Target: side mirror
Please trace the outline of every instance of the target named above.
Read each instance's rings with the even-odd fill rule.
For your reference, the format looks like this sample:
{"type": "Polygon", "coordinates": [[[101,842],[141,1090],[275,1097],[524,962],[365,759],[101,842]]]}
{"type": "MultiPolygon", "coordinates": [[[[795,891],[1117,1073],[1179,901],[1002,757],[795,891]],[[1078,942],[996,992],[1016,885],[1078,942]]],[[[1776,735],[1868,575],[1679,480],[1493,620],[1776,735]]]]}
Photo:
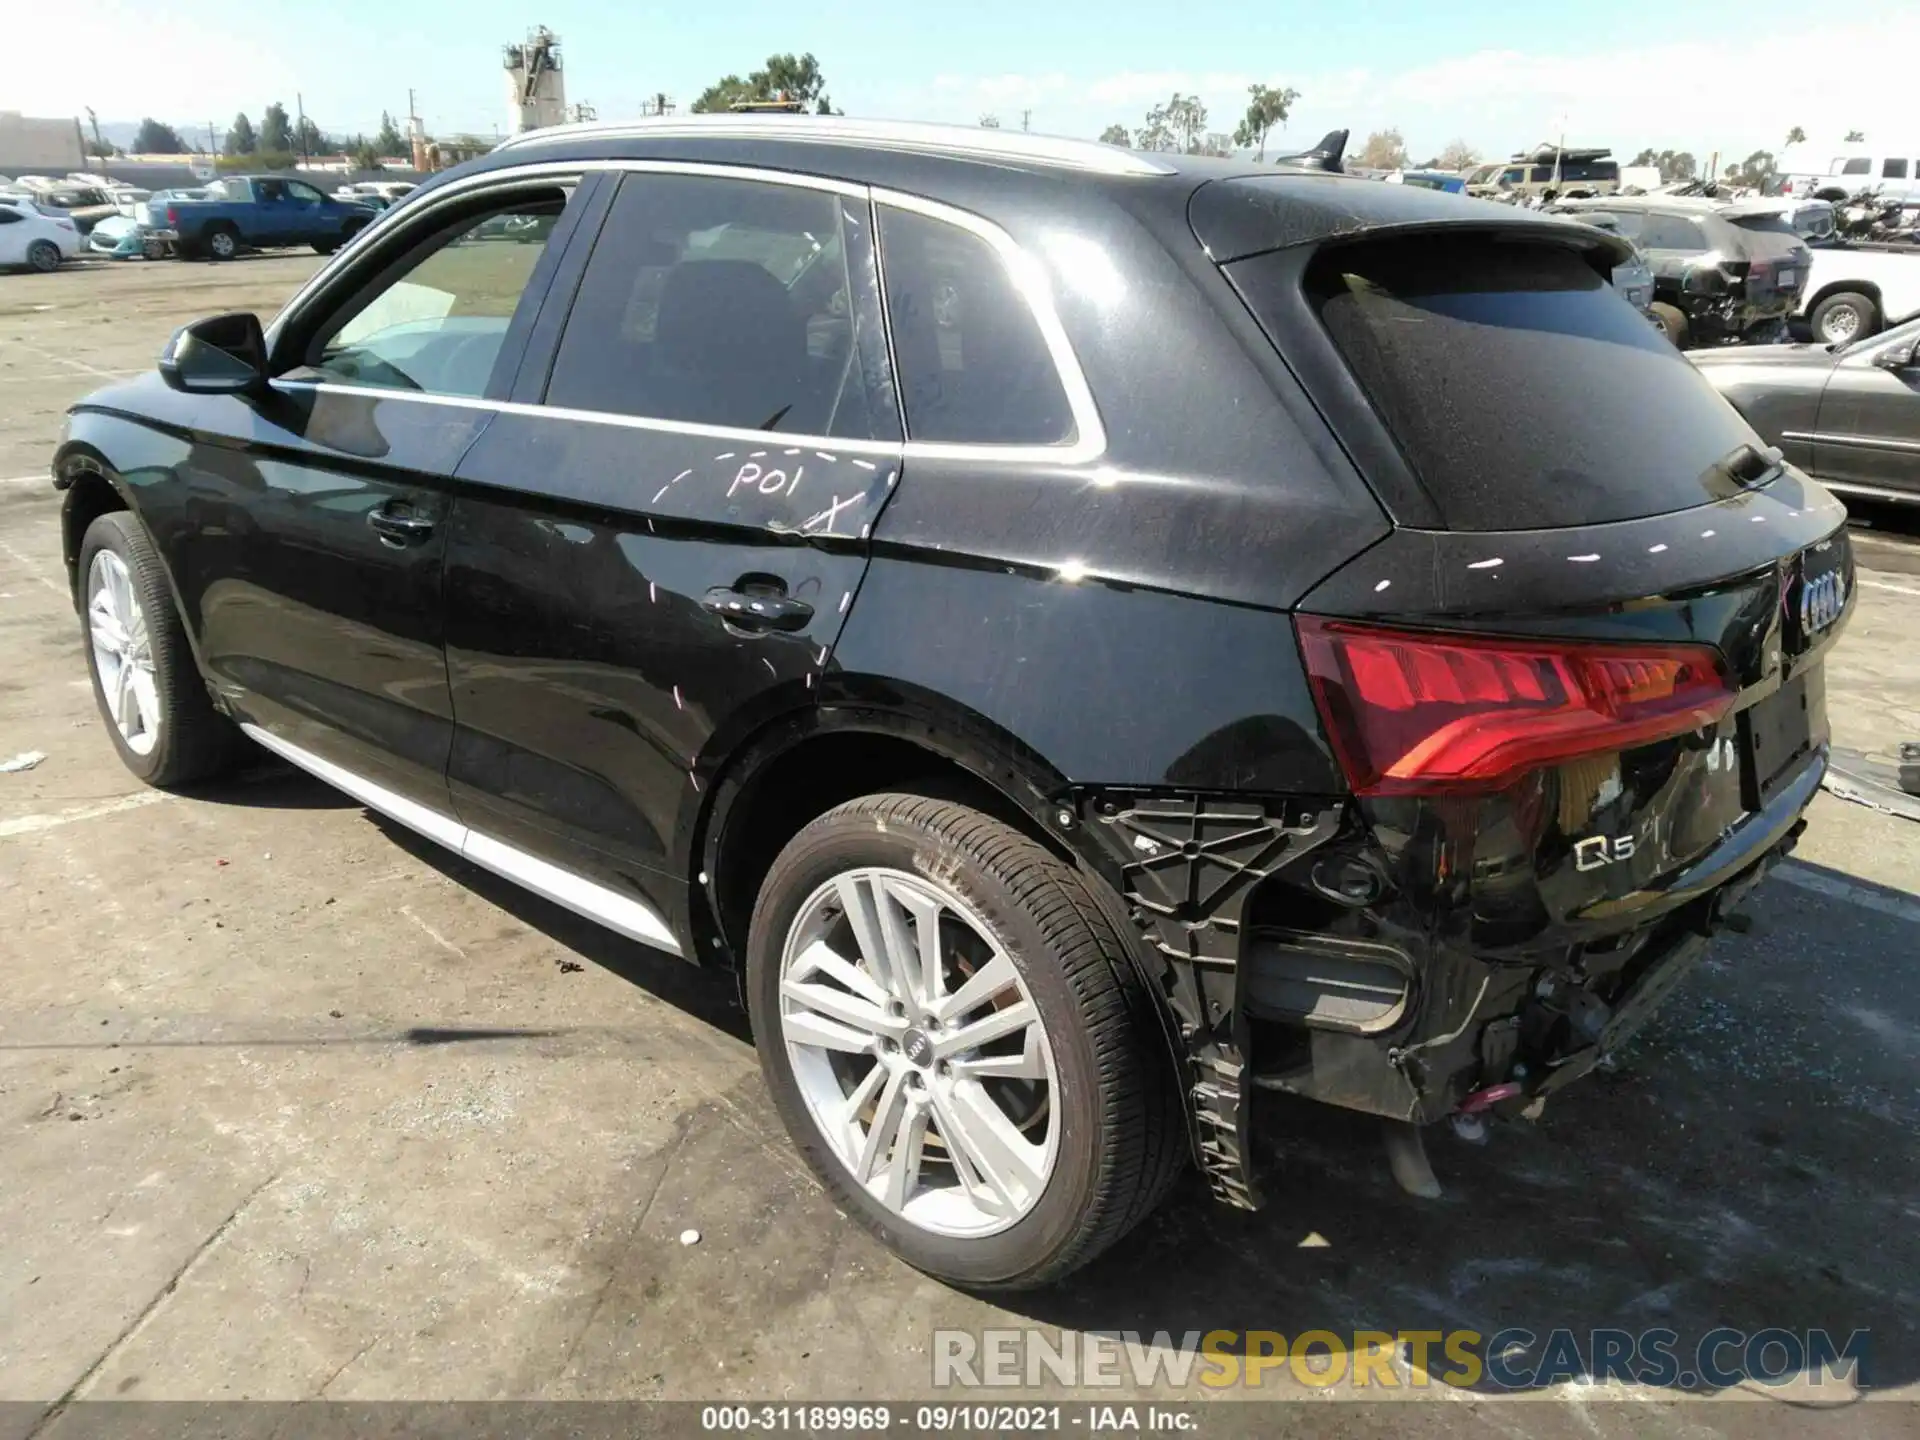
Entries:
{"type": "Polygon", "coordinates": [[[1877,367],[1891,371],[1898,371],[1913,368],[1920,363],[1920,341],[1890,347],[1875,354],[1871,362],[1877,367]]]}
{"type": "Polygon", "coordinates": [[[243,394],[262,390],[267,378],[267,354],[262,328],[256,315],[238,312],[211,317],[190,324],[175,333],[159,357],[159,371],[168,386],[189,394],[243,394]]]}

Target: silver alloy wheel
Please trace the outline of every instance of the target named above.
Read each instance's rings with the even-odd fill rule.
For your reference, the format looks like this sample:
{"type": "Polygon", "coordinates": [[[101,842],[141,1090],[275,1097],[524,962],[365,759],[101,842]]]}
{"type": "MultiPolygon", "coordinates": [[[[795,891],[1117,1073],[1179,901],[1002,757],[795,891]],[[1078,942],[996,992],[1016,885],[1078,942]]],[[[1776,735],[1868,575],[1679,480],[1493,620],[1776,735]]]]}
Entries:
{"type": "Polygon", "coordinates": [[[213,232],[208,238],[208,247],[215,256],[222,259],[231,259],[237,252],[237,243],[231,233],[223,230],[213,232]]]}
{"type": "Polygon", "coordinates": [[[1831,343],[1849,342],[1858,332],[1862,318],[1851,306],[1838,305],[1828,310],[1822,320],[1822,338],[1831,343]]]}
{"type": "Polygon", "coordinates": [[[61,261],[61,256],[57,247],[50,241],[37,241],[29,248],[28,257],[31,268],[40,273],[51,273],[57,270],[61,261]]]}
{"type": "Polygon", "coordinates": [[[111,716],[129,750],[143,756],[151,753],[159,737],[162,720],[148,623],[134,590],[131,574],[122,558],[109,548],[96,551],[88,575],[88,622],[96,676],[111,716]]]}
{"type": "Polygon", "coordinates": [[[855,1180],[892,1213],[926,1232],[974,1239],[1004,1230],[1028,1214],[1044,1192],[1058,1154],[1060,1121],[1053,1054],[1040,1014],[1017,968],[977,916],[953,893],[915,874],[879,867],[847,871],[812,892],[789,929],[780,961],[780,1025],[796,1085],[817,1127],[855,1180]]]}

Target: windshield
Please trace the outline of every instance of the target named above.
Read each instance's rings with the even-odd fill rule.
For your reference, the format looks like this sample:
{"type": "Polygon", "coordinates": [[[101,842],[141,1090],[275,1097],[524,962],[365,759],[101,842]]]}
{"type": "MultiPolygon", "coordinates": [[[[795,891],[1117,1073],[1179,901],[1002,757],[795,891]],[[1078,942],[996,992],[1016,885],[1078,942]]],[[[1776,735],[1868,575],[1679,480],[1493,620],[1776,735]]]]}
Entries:
{"type": "MultiPolygon", "coordinates": [[[[1453,530],[1503,530],[1587,525],[1668,512],[1716,498],[1706,487],[1713,468],[1756,436],[1700,373],[1580,256],[1572,250],[1465,235],[1329,247],[1309,269],[1306,289],[1329,336],[1453,530]]],[[[1275,313],[1271,289],[1287,271],[1263,255],[1227,267],[1257,315],[1275,313]]]]}

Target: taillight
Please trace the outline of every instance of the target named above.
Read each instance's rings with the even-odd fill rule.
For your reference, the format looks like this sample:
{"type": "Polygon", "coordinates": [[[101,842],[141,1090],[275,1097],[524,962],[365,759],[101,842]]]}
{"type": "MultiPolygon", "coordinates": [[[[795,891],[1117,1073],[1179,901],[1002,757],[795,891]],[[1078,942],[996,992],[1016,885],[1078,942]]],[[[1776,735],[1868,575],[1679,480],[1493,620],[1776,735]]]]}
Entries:
{"type": "Polygon", "coordinates": [[[1616,645],[1407,631],[1301,615],[1296,620],[1315,701],[1338,759],[1355,793],[1370,796],[1478,792],[1501,789],[1532,769],[1657,741],[1716,724],[1730,710],[1735,697],[1712,647],[1686,645],[1616,645]]]}
{"type": "Polygon", "coordinates": [[[165,215],[167,225],[174,226],[178,224],[178,213],[176,207],[170,206],[166,208],[165,215]]]}

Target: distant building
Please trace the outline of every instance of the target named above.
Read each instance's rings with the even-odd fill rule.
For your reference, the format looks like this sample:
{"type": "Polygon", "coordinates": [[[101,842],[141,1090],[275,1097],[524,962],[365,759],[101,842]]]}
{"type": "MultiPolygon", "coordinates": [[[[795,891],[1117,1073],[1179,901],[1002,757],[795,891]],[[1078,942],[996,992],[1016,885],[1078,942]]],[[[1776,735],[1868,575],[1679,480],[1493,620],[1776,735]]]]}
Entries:
{"type": "Polygon", "coordinates": [[[11,178],[23,173],[48,173],[59,176],[89,168],[77,123],[73,118],[44,118],[28,117],[16,111],[0,111],[0,173],[11,178]]]}
{"type": "Polygon", "coordinates": [[[543,26],[531,30],[525,43],[504,47],[503,59],[508,93],[508,133],[514,134],[564,123],[567,117],[560,39],[543,26]]]}

